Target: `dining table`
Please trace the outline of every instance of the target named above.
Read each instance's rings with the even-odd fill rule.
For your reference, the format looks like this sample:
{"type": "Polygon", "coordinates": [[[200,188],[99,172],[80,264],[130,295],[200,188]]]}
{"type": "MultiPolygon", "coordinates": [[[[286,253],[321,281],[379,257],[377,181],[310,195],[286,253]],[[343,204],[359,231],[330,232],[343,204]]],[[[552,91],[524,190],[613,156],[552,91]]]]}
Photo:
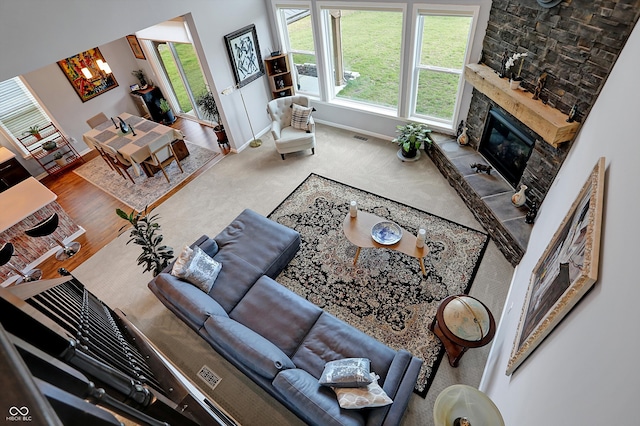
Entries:
{"type": "Polygon", "coordinates": [[[125,112],[118,115],[129,127],[129,131],[124,134],[120,128],[118,119],[112,119],[100,124],[83,135],[83,139],[88,146],[107,145],[117,150],[125,159],[131,163],[136,177],[141,175],[141,164],[150,156],[149,145],[159,140],[164,140],[168,143],[184,139],[183,134],[178,130],[165,125],[137,116],[125,112]]]}

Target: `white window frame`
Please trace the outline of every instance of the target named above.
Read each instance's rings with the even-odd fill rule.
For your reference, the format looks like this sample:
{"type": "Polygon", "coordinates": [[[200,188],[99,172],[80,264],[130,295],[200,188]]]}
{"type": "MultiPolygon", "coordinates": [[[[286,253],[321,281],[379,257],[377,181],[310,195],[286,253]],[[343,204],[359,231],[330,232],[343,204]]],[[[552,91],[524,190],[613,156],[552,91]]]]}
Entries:
{"type": "MultiPolygon", "coordinates": [[[[20,81],[26,90],[31,96],[31,100],[40,112],[48,121],[47,123],[42,123],[41,127],[50,123],[53,122],[56,127],[61,128],[53,119],[51,115],[37,96],[33,90],[22,76],[18,76],[9,80],[17,79],[20,81]]],[[[32,156],[28,149],[17,139],[20,135],[15,135],[5,127],[5,126],[0,120],[0,131],[3,135],[14,147],[21,154],[24,159],[31,159],[32,156]]],[[[44,139],[29,145],[32,150],[38,147],[47,140],[44,139]]]]}
{"type": "Polygon", "coordinates": [[[448,5],[432,5],[423,4],[414,6],[412,21],[413,25],[412,32],[413,36],[411,50],[414,54],[411,68],[410,87],[405,99],[409,118],[416,121],[426,122],[435,126],[452,129],[457,122],[460,114],[461,102],[464,90],[464,68],[469,62],[480,9],[480,6],[448,5]],[[420,60],[422,44],[423,28],[421,16],[435,16],[437,15],[446,16],[464,16],[472,19],[464,55],[464,60],[461,71],[436,67],[422,66],[420,60]],[[418,91],[419,73],[421,69],[433,70],[455,74],[459,74],[458,91],[456,95],[454,110],[451,122],[435,117],[427,117],[416,114],[416,108],[418,91]]]}
{"type": "Polygon", "coordinates": [[[337,2],[321,1],[316,3],[317,13],[320,18],[321,32],[319,39],[321,45],[323,72],[319,72],[319,79],[322,75],[321,87],[325,89],[322,93],[323,99],[333,104],[390,117],[396,117],[400,116],[402,109],[403,95],[402,90],[405,72],[405,30],[407,23],[407,4],[367,2],[337,2]],[[350,10],[383,11],[402,13],[402,33],[400,49],[400,59],[398,101],[398,107],[394,108],[368,103],[361,101],[335,97],[333,77],[333,67],[330,24],[327,17],[329,9],[350,10]]]}
{"type": "MultiPolygon", "coordinates": [[[[291,54],[297,53],[302,54],[312,54],[316,60],[316,66],[318,73],[318,85],[319,83],[318,93],[305,92],[296,88],[296,92],[313,97],[319,97],[322,91],[320,81],[320,73],[318,61],[317,46],[317,36],[314,23],[314,11],[310,1],[291,1],[282,3],[278,2],[273,4],[273,13],[275,17],[278,32],[277,39],[282,51],[291,54]],[[280,9],[308,9],[310,13],[312,28],[312,35],[314,43],[314,51],[303,51],[292,49],[290,43],[287,24],[280,13],[280,9]]],[[[294,71],[295,84],[298,85],[298,74],[294,71]]],[[[289,65],[294,68],[295,64],[292,63],[289,65]]]]}

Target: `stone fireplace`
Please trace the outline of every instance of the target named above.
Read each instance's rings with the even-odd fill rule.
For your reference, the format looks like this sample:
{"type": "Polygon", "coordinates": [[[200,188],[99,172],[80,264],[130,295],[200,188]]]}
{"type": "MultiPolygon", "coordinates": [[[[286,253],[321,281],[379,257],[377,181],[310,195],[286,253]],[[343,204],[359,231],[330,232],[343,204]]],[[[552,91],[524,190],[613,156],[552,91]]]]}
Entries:
{"type": "Polygon", "coordinates": [[[518,123],[512,121],[498,109],[490,108],[485,128],[478,151],[505,179],[512,187],[516,188],[525,170],[528,161],[532,153],[536,141],[519,127],[518,123]]]}

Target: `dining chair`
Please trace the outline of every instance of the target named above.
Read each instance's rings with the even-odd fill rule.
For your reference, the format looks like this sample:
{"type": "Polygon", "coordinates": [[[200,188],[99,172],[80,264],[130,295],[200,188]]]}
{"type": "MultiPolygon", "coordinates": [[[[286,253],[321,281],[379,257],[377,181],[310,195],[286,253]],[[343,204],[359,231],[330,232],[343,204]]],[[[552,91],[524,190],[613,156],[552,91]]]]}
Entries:
{"type": "Polygon", "coordinates": [[[90,149],[95,149],[106,163],[107,163],[110,168],[113,169],[114,167],[111,160],[110,160],[102,147],[96,144],[91,140],[89,139],[85,139],[85,142],[90,149]]]}
{"type": "Polygon", "coordinates": [[[156,140],[148,145],[149,153],[149,158],[143,162],[156,167],[159,167],[169,184],[170,180],[164,168],[168,166],[175,160],[182,174],[183,170],[179,160],[174,151],[171,141],[156,140]]]}
{"type": "Polygon", "coordinates": [[[92,129],[105,122],[108,121],[108,117],[102,112],[101,112],[85,121],[87,122],[87,123],[92,129]]]}
{"type": "Polygon", "coordinates": [[[118,153],[116,149],[106,144],[98,144],[104,151],[107,157],[111,163],[115,171],[119,173],[122,177],[126,179],[125,174],[135,185],[135,182],[129,173],[127,169],[133,165],[119,153],[118,153]]]}

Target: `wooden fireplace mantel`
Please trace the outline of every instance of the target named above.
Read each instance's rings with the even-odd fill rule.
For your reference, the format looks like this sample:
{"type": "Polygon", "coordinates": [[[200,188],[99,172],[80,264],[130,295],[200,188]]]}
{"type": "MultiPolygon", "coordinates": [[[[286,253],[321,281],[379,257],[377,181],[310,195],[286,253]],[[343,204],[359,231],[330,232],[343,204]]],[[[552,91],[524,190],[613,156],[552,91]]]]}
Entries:
{"type": "Polygon", "coordinates": [[[548,143],[555,147],[561,143],[573,139],[581,123],[575,122],[567,122],[568,116],[556,109],[544,104],[539,100],[532,100],[532,94],[521,89],[514,90],[509,87],[509,81],[499,77],[493,69],[483,64],[470,64],[465,67],[465,79],[477,89],[507,111],[540,136],[548,143]]]}

